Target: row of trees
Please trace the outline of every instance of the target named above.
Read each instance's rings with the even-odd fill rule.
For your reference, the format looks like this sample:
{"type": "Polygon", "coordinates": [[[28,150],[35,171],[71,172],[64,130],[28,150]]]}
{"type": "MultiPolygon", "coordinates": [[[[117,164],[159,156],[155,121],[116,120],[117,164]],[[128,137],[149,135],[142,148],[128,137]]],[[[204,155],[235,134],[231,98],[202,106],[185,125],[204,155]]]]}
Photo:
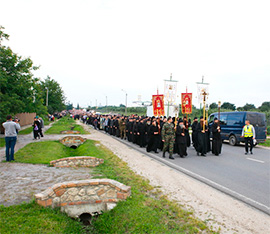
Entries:
{"type": "MultiPolygon", "coordinates": [[[[259,111],[264,112],[270,111],[270,102],[263,102],[261,106],[257,108],[256,108],[254,104],[250,104],[246,103],[243,107],[237,107],[233,104],[228,102],[224,102],[221,106],[221,109],[230,110],[236,111],[234,110],[241,111],[251,111],[255,110],[259,111]]],[[[217,103],[213,103],[208,107],[211,109],[216,109],[218,108],[218,104],[217,103]]]]}
{"type": "Polygon", "coordinates": [[[4,28],[0,25],[0,103],[0,122],[5,122],[5,117],[9,114],[14,115],[18,113],[27,112],[35,112],[39,114],[43,114],[52,113],[63,110],[65,107],[64,103],[65,99],[63,90],[57,82],[49,77],[49,76],[44,80],[34,77],[33,72],[39,68],[33,65],[33,61],[29,58],[24,58],[13,52],[11,48],[3,45],[2,42],[9,39],[9,35],[3,32],[4,28]],[[47,90],[48,88],[48,106],[46,106],[47,90]]]}

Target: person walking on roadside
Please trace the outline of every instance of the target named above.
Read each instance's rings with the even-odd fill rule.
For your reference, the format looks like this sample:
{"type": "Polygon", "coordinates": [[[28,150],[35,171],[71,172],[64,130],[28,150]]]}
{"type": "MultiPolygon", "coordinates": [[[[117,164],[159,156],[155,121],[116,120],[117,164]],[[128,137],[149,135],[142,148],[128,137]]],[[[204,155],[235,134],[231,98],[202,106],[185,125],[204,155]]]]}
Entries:
{"type": "Polygon", "coordinates": [[[249,154],[248,153],[249,146],[247,145],[250,145],[250,154],[253,154],[252,150],[253,148],[253,140],[254,140],[256,136],[255,134],[255,130],[253,126],[254,125],[251,125],[249,120],[246,120],[245,123],[246,124],[243,128],[242,132],[241,137],[244,137],[245,143],[245,155],[249,154]]]}
{"type": "Polygon", "coordinates": [[[198,118],[196,117],[194,117],[194,120],[191,126],[192,128],[192,142],[194,147],[197,152],[198,150],[197,151],[198,146],[198,134],[197,130],[198,118]]]}
{"type": "Polygon", "coordinates": [[[178,151],[180,157],[183,158],[187,156],[187,144],[186,129],[184,123],[182,119],[179,119],[178,124],[176,128],[176,143],[178,151]]]}
{"type": "Polygon", "coordinates": [[[165,158],[165,153],[168,147],[169,147],[169,159],[174,159],[173,154],[175,139],[175,134],[174,125],[172,123],[172,118],[170,117],[168,117],[167,122],[163,125],[161,133],[162,139],[163,143],[164,141],[163,152],[163,158],[165,158]]]}
{"type": "Polygon", "coordinates": [[[44,127],[44,122],[42,118],[40,117],[39,116],[38,120],[40,123],[39,133],[41,137],[44,137],[42,130],[44,127]]]}
{"type": "Polygon", "coordinates": [[[221,153],[222,143],[221,134],[221,130],[220,126],[219,121],[216,117],[214,120],[214,124],[212,126],[212,137],[213,135],[212,140],[213,138],[212,143],[212,153],[217,156],[221,153]]]}
{"type": "Polygon", "coordinates": [[[6,119],[8,120],[2,124],[5,130],[5,135],[6,153],[6,161],[14,161],[14,148],[16,143],[17,137],[17,133],[19,129],[20,131],[20,125],[17,118],[13,122],[12,120],[12,116],[10,115],[8,115],[6,119]]]}
{"type": "Polygon", "coordinates": [[[157,149],[158,145],[158,136],[159,132],[156,121],[154,121],[156,120],[152,121],[152,125],[151,125],[147,134],[148,136],[148,144],[146,150],[147,152],[154,151],[156,153],[158,153],[157,149]]]}
{"type": "Polygon", "coordinates": [[[207,126],[205,124],[205,119],[204,121],[203,116],[200,117],[200,121],[197,125],[196,132],[197,130],[198,136],[198,145],[196,151],[197,151],[197,155],[198,157],[200,153],[202,157],[203,156],[206,157],[207,149],[207,142],[206,135],[205,131],[207,130],[207,126]]]}
{"type": "Polygon", "coordinates": [[[37,117],[35,117],[34,120],[34,122],[32,126],[33,126],[33,131],[34,139],[35,141],[38,137],[40,140],[39,130],[40,132],[39,128],[40,130],[40,123],[37,117]]]}

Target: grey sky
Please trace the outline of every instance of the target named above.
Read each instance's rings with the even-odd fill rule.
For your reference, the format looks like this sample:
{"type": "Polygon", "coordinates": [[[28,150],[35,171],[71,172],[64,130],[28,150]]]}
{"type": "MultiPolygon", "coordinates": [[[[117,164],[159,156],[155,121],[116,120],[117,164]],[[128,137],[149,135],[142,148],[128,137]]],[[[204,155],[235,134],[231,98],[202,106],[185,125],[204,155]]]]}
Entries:
{"type": "MultiPolygon", "coordinates": [[[[106,96],[110,105],[118,105],[125,102],[125,94],[120,89],[126,90],[128,94],[128,104],[137,99],[138,94],[142,95],[143,100],[151,100],[151,95],[156,94],[157,86],[162,94],[164,89],[164,79],[169,79],[171,72],[174,80],[178,80],[178,93],[184,92],[188,85],[188,91],[197,95],[196,82],[201,81],[201,77],[205,76],[205,81],[210,83],[210,91],[209,102],[228,101],[240,107],[250,102],[258,106],[264,101],[270,101],[270,33],[269,29],[270,15],[270,1],[230,0],[222,1],[212,0],[174,1],[144,0],[128,1],[130,0],[115,1],[105,0],[101,1],[81,0],[72,1],[68,0],[47,1],[31,0],[16,0],[8,1],[0,0],[1,7],[0,24],[6,28],[5,32],[10,35],[10,41],[4,44],[9,46],[17,53],[26,57],[31,57],[35,64],[41,66],[39,71],[34,74],[42,79],[48,75],[59,82],[65,92],[67,99],[75,105],[86,106],[97,102],[105,106],[106,96]]],[[[193,97],[193,103],[198,106],[197,100],[193,97]]]]}

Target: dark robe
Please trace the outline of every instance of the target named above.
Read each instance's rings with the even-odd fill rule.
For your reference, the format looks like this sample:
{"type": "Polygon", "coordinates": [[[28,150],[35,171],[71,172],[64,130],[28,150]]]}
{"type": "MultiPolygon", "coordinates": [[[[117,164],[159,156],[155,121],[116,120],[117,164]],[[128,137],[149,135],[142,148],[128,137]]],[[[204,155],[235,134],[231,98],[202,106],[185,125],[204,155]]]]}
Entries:
{"type": "Polygon", "coordinates": [[[176,131],[176,144],[178,152],[181,158],[182,157],[187,156],[187,144],[186,139],[187,139],[185,135],[185,129],[178,125],[176,131]]]}
{"type": "Polygon", "coordinates": [[[139,122],[138,125],[138,131],[137,135],[138,139],[138,144],[141,146],[139,147],[144,147],[145,145],[145,124],[141,122],[139,122]]]}
{"type": "Polygon", "coordinates": [[[211,150],[210,133],[210,129],[208,126],[205,130],[207,131],[205,131],[206,141],[206,148],[207,152],[210,152],[211,150]]]}
{"type": "Polygon", "coordinates": [[[146,148],[147,152],[148,152],[152,151],[157,152],[158,142],[159,138],[158,134],[154,134],[157,133],[158,133],[158,127],[153,125],[151,125],[148,132],[148,136],[149,142],[148,140],[147,150],[146,148]]]}
{"type": "Polygon", "coordinates": [[[134,121],[133,128],[133,138],[132,142],[135,144],[139,143],[138,142],[138,134],[137,136],[138,130],[138,124],[140,124],[136,121],[135,123],[134,121]]]}
{"type": "Polygon", "coordinates": [[[191,126],[192,128],[192,142],[195,149],[197,152],[198,144],[198,133],[197,129],[198,121],[194,121],[191,126]]]}
{"type": "Polygon", "coordinates": [[[148,145],[149,139],[149,133],[151,125],[152,124],[146,123],[145,128],[145,144],[148,145]]]}
{"type": "MultiPolygon", "coordinates": [[[[205,155],[207,152],[207,146],[206,135],[205,131],[203,134],[203,128],[200,123],[198,123],[196,128],[198,133],[198,142],[197,153],[201,153],[201,155],[205,155]]],[[[206,130],[206,125],[205,128],[206,130]]]]}
{"type": "Polygon", "coordinates": [[[188,121],[184,121],[185,130],[185,134],[187,147],[190,147],[191,142],[190,138],[189,129],[190,125],[188,121]]]}
{"type": "Polygon", "coordinates": [[[212,126],[213,139],[212,142],[212,153],[216,155],[217,156],[221,153],[222,143],[222,141],[220,131],[217,130],[219,129],[217,129],[219,125],[216,123],[215,122],[212,126]]]}

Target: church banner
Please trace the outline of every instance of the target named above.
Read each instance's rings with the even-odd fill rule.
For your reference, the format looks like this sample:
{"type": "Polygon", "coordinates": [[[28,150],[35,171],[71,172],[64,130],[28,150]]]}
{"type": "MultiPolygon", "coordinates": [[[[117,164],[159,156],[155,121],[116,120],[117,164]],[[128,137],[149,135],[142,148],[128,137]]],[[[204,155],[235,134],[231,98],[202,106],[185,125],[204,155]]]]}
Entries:
{"type": "Polygon", "coordinates": [[[167,104],[172,105],[174,105],[176,101],[177,91],[177,82],[179,81],[171,80],[165,80],[164,90],[165,98],[166,106],[167,104]]]}
{"type": "Polygon", "coordinates": [[[164,116],[164,95],[152,95],[153,111],[153,115],[156,116],[164,116]]]}
{"type": "Polygon", "coordinates": [[[181,104],[182,113],[185,114],[191,114],[192,112],[192,93],[182,93],[181,96],[182,103],[181,104]]]}

